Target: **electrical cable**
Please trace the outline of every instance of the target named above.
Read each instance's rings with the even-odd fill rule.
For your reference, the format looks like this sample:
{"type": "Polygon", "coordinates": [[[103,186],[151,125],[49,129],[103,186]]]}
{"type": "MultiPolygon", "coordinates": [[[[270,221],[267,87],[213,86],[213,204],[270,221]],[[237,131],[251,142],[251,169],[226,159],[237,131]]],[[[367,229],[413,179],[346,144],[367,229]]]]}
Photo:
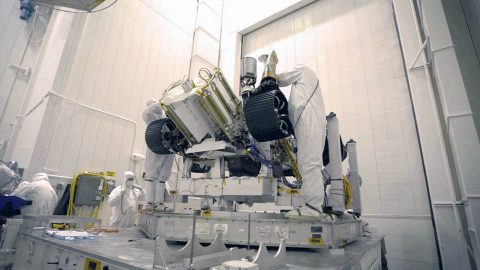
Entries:
{"type": "Polygon", "coordinates": [[[300,119],[300,118],[304,111],[306,107],[309,103],[311,99],[319,87],[319,81],[318,79],[316,86],[314,90],[306,102],[302,110],[299,114],[295,122],[296,123],[291,123],[294,124],[293,129],[294,130],[298,123],[300,119]]]}
{"type": "Polygon", "coordinates": [[[212,75],[212,74],[210,70],[206,68],[201,68],[198,73],[198,75],[208,86],[210,79],[211,81],[212,75]],[[202,76],[202,72],[206,73],[208,77],[208,79],[206,79],[202,76]]]}
{"type": "MultiPolygon", "coordinates": [[[[13,83],[10,88],[10,89],[6,98],[6,104],[2,110],[0,117],[0,122],[3,122],[4,118],[6,114],[7,106],[6,105],[10,103],[10,100],[14,91],[13,91],[15,84],[16,83],[13,83]]],[[[30,45],[31,40],[30,39],[32,35],[30,35],[28,39],[27,43],[23,52],[20,60],[19,63],[22,64],[27,54],[28,49],[30,45]]],[[[16,79],[17,77],[20,72],[21,71],[16,71],[15,76],[16,79]]],[[[36,56],[34,56],[34,64],[36,61],[36,56]]],[[[43,99],[42,99],[41,103],[45,100],[43,99]]],[[[33,110],[37,107],[33,107],[35,108],[31,110],[33,110]]],[[[30,113],[31,113],[30,111],[27,115],[30,113]]]]}
{"type": "Polygon", "coordinates": [[[247,146],[248,152],[251,156],[254,159],[259,161],[266,166],[271,169],[273,166],[270,160],[267,159],[262,151],[258,149],[256,145],[253,143],[247,146]]]}
{"type": "Polygon", "coordinates": [[[35,4],[39,6],[41,6],[55,10],[63,12],[78,14],[79,13],[96,13],[105,10],[109,8],[118,2],[118,0],[114,0],[112,3],[105,7],[97,10],[87,11],[74,11],[57,8],[54,7],[56,6],[51,6],[43,4],[41,4],[37,2],[35,4]]]}
{"type": "Polygon", "coordinates": [[[49,95],[49,93],[48,93],[44,95],[41,100],[34,105],[28,112],[23,115],[17,115],[17,118],[24,118],[28,116],[38,108],[46,99],[49,95]]]}
{"type": "MultiPolygon", "coordinates": [[[[273,165],[271,161],[267,159],[262,151],[258,149],[256,145],[253,143],[250,145],[246,147],[250,150],[248,152],[252,158],[259,161],[266,166],[271,169],[273,168],[273,165]]],[[[300,182],[297,178],[297,181],[293,183],[289,181],[283,175],[281,176],[283,184],[290,188],[295,189],[300,189],[302,185],[301,176],[300,177],[300,182]]],[[[298,175],[300,175],[299,171],[298,170],[298,175]]],[[[286,149],[287,152],[290,149],[286,149]]]]}
{"type": "Polygon", "coordinates": [[[293,155],[291,148],[287,140],[285,139],[281,139],[280,141],[286,153],[289,160],[290,161],[294,176],[297,178],[297,182],[299,182],[300,187],[301,185],[302,180],[302,176],[301,174],[298,166],[297,161],[293,155]]]}
{"type": "Polygon", "coordinates": [[[98,214],[102,205],[104,199],[106,198],[107,194],[108,184],[106,180],[102,175],[94,173],[81,173],[83,174],[79,174],[74,177],[70,186],[70,192],[69,201],[67,209],[67,216],[71,216],[74,215],[79,216],[83,216],[82,211],[82,207],[79,207],[77,212],[77,208],[76,208],[74,203],[76,186],[77,184],[78,178],[83,175],[89,176],[93,176],[102,177],[102,197],[99,205],[97,206],[91,206],[93,207],[91,213],[87,216],[93,218],[98,218],[98,214]]]}
{"type": "Polygon", "coordinates": [[[352,201],[353,197],[353,195],[352,188],[348,179],[347,176],[345,176],[343,177],[344,191],[345,203],[345,207],[347,210],[352,201]]]}
{"type": "Polygon", "coordinates": [[[74,211],[75,211],[74,202],[75,187],[76,187],[77,180],[79,176],[80,175],[78,175],[74,177],[70,186],[70,190],[69,203],[67,209],[67,216],[73,215],[74,211]]]}
{"type": "Polygon", "coordinates": [[[32,25],[32,28],[29,34],[27,31],[28,21],[24,28],[24,31],[25,35],[30,39],[28,40],[34,42],[31,38],[35,32],[35,28],[37,17],[38,17],[37,8],[35,8],[34,17],[32,25]]]}
{"type": "MultiPolygon", "coordinates": [[[[30,33],[27,33],[27,29],[28,23],[25,25],[24,30],[25,35],[27,36],[30,42],[37,43],[41,43],[45,34],[46,31],[43,32],[42,37],[36,40],[33,40],[32,38],[36,32],[35,33],[35,29],[37,26],[37,21],[39,20],[39,16],[49,19],[50,17],[40,14],[38,7],[35,7],[34,17],[32,25],[32,29],[31,29],[30,33]]],[[[48,22],[44,22],[42,21],[46,29],[47,25],[48,27],[48,22]]]]}
{"type": "Polygon", "coordinates": [[[182,79],[171,83],[163,92],[161,97],[160,97],[159,101],[162,101],[165,97],[169,91],[170,91],[176,87],[182,84],[185,80],[185,75],[182,79]]]}
{"type": "Polygon", "coordinates": [[[177,175],[179,173],[180,169],[178,162],[176,157],[174,157],[174,159],[177,169],[177,175]]]}

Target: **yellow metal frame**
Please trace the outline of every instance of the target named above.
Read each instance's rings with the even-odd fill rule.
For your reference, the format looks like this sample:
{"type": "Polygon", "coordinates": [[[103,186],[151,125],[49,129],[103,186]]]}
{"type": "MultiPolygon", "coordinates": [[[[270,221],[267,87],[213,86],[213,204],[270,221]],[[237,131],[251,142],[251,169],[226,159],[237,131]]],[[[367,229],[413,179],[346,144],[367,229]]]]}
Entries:
{"type": "Polygon", "coordinates": [[[70,188],[70,194],[68,207],[67,212],[67,216],[74,215],[76,214],[75,211],[74,199],[75,195],[75,191],[78,178],[82,175],[93,176],[98,176],[103,178],[102,198],[99,206],[95,208],[94,213],[93,211],[92,217],[97,218],[98,216],[99,209],[100,209],[102,205],[102,201],[106,198],[107,194],[108,184],[106,179],[103,174],[97,173],[90,173],[86,172],[88,173],[84,173],[76,175],[72,181],[70,188]]]}

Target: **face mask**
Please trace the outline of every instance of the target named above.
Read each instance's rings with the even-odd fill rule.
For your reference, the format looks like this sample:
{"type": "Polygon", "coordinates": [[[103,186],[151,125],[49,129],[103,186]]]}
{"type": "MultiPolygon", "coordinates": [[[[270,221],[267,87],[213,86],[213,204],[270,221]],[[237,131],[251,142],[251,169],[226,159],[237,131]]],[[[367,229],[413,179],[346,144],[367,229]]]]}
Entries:
{"type": "Polygon", "coordinates": [[[125,186],[129,188],[131,188],[133,185],[133,179],[127,179],[125,183],[125,186]]]}

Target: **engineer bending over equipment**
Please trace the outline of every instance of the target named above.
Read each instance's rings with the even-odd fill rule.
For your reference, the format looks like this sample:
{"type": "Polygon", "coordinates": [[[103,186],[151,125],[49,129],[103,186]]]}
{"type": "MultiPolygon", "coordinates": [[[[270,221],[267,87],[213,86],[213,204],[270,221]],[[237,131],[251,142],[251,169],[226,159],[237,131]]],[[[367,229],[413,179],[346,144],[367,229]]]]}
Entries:
{"type": "Polygon", "coordinates": [[[289,118],[294,130],[297,141],[297,160],[303,181],[301,190],[305,197],[306,201],[306,205],[291,211],[285,215],[291,218],[316,217],[323,218],[322,205],[324,201],[324,188],[322,172],[323,160],[322,154],[324,149],[326,134],[326,117],[324,103],[319,83],[319,80],[313,70],[304,66],[299,66],[292,71],[283,73],[278,75],[278,85],[281,87],[291,85],[291,91],[288,103],[289,118]]]}
{"type": "Polygon", "coordinates": [[[22,215],[30,215],[39,216],[52,215],[54,211],[55,207],[57,203],[57,196],[48,179],[47,174],[43,173],[38,173],[33,176],[32,181],[25,181],[21,182],[18,186],[10,195],[19,197],[23,199],[28,201],[32,201],[32,205],[27,206],[21,209],[22,215]]]}

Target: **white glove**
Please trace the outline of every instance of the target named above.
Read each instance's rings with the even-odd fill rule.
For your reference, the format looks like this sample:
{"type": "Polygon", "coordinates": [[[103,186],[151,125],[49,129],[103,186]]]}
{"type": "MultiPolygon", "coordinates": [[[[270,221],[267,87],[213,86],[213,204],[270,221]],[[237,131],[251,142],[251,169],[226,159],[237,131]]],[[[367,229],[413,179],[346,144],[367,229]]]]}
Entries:
{"type": "Polygon", "coordinates": [[[143,188],[139,185],[135,184],[134,183],[132,187],[139,190],[143,190],[143,188]]]}
{"type": "Polygon", "coordinates": [[[121,191],[120,189],[121,194],[125,194],[127,191],[126,187],[124,186],[122,186],[121,191]]]}

